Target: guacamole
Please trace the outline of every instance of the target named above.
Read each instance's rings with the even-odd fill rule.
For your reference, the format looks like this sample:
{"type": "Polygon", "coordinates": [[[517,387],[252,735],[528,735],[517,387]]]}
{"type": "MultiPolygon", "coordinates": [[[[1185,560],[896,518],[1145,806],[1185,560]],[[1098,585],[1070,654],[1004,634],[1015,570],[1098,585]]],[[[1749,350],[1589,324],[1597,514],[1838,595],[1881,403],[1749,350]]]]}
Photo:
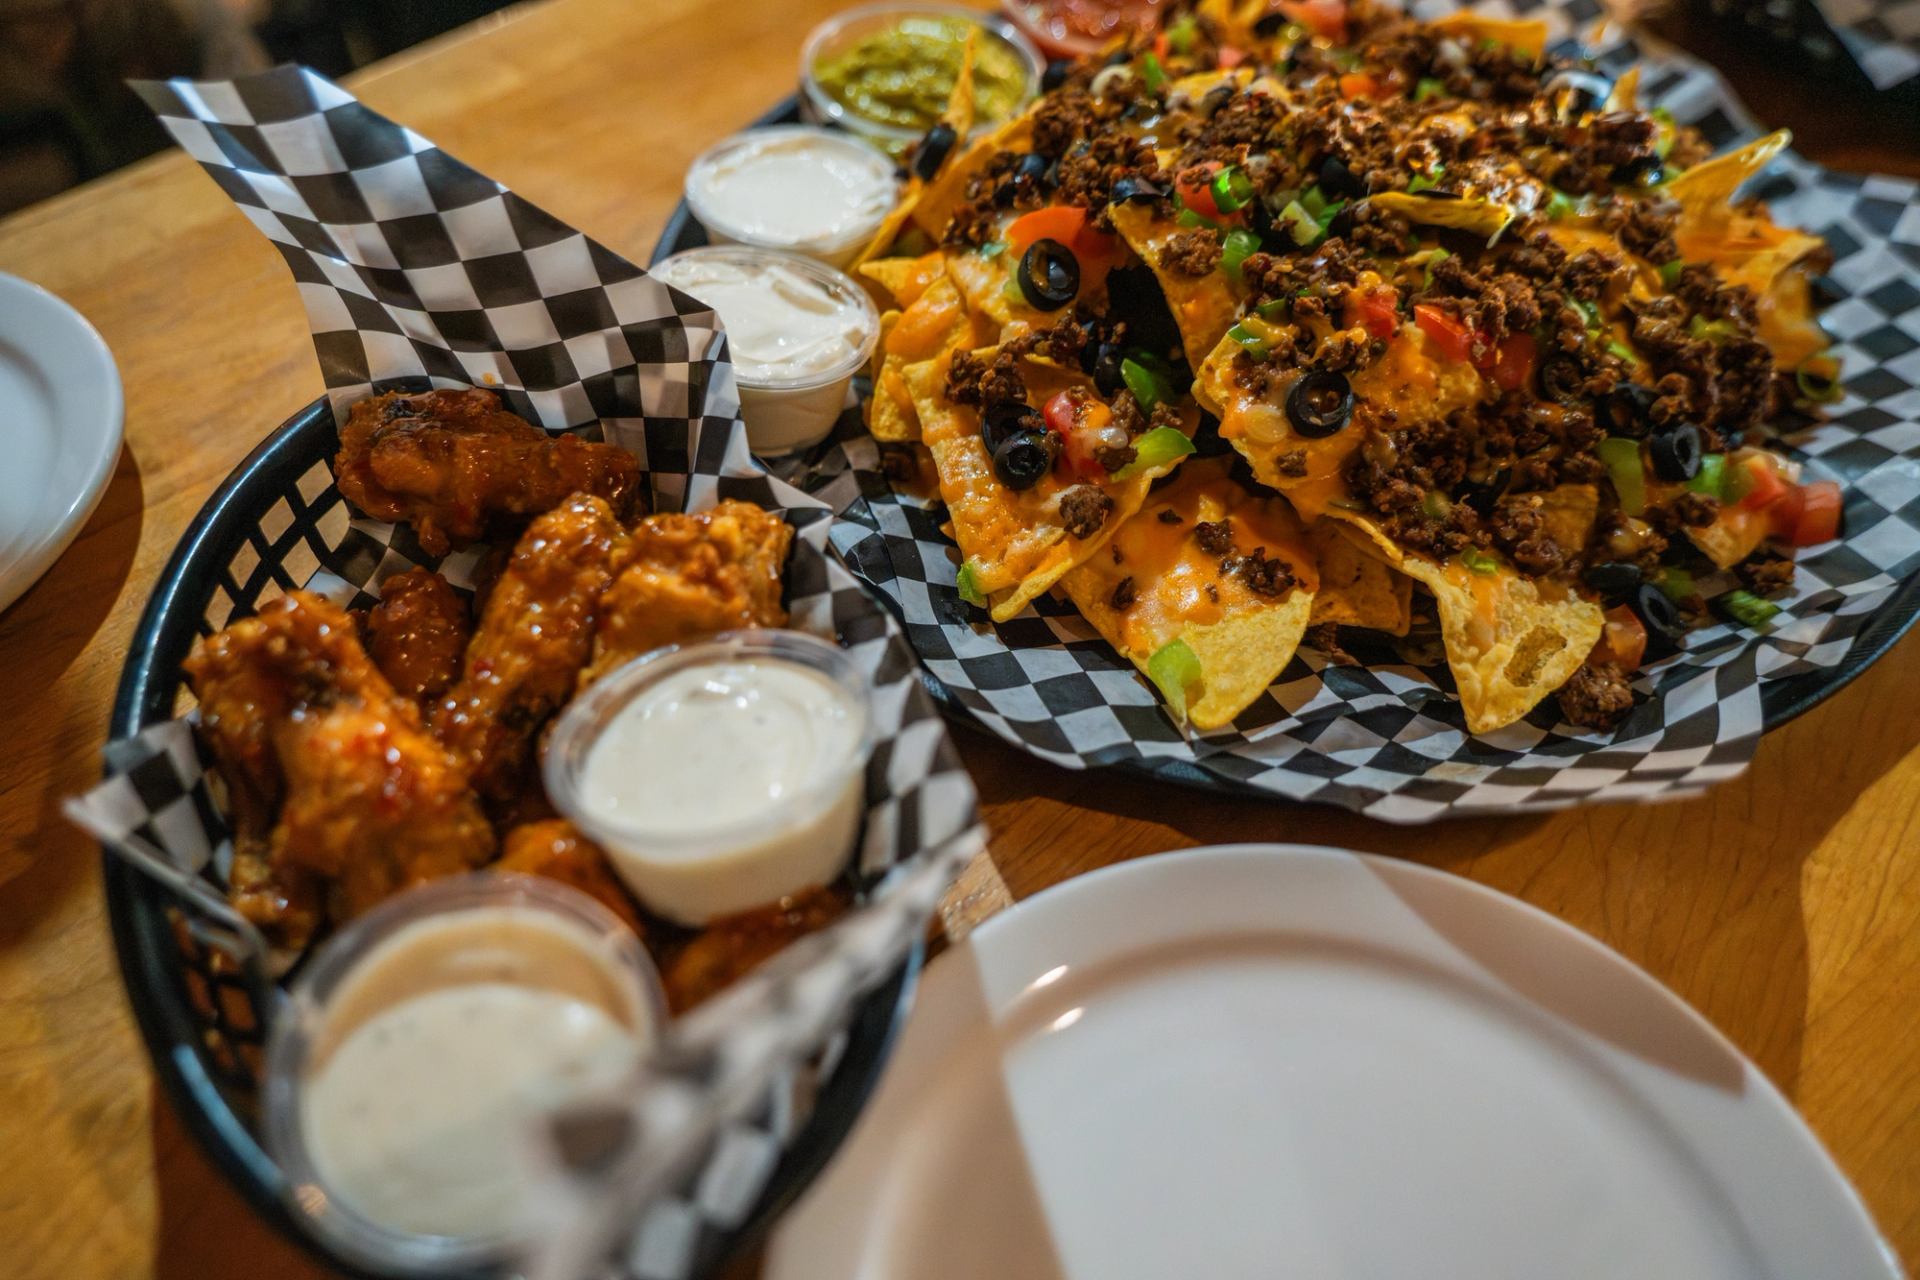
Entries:
{"type": "MultiPolygon", "coordinates": [[[[957,75],[967,33],[975,25],[963,19],[909,15],[890,27],[867,36],[843,52],[819,60],[813,71],[819,85],[853,112],[873,121],[916,131],[929,127],[942,115],[957,75]]],[[[1003,120],[1017,111],[1025,98],[1027,67],[1006,40],[985,31],[977,46],[975,66],[975,107],[980,120],[1003,120]]]]}

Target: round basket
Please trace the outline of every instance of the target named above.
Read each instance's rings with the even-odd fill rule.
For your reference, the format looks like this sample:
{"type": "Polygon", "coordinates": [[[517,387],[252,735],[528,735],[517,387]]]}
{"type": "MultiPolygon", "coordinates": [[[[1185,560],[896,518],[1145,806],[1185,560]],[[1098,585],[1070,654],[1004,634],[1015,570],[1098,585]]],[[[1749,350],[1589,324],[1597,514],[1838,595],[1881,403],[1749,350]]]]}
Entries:
{"type": "MultiPolygon", "coordinates": [[[[253,1207],[282,1233],[342,1272],[366,1274],[329,1253],[286,1207],[287,1180],[259,1141],[257,1065],[278,989],[252,990],[196,936],[183,900],[112,855],[104,864],[108,914],[123,979],[162,1090],[196,1141],[253,1207]]],[[[154,587],[134,635],[113,708],[109,740],[118,741],[177,714],[182,662],[197,637],[251,611],[262,599],[305,583],[298,566],[304,548],[318,544],[322,521],[345,519],[339,491],[315,479],[339,445],[333,416],[322,399],[285,421],[230,474],[193,520],[154,587]]],[[[899,968],[861,1004],[845,1034],[844,1045],[820,1079],[810,1112],[747,1218],[733,1230],[709,1237],[700,1254],[698,1274],[709,1274],[759,1235],[817,1174],[847,1133],[870,1093],[907,1009],[924,952],[917,944],[899,968]]]]}

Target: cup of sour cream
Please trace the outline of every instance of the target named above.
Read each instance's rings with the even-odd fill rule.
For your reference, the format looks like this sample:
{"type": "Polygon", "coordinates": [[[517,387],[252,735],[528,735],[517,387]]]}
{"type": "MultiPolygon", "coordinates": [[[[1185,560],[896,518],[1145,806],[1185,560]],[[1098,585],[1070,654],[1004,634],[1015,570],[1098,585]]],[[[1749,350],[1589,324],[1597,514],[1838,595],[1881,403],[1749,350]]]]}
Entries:
{"type": "Polygon", "coordinates": [[[810,447],[829,435],[845,404],[851,377],[868,361],[878,337],[879,316],[867,292],[845,274],[814,261],[781,252],[741,245],[695,248],[672,256],[650,267],[650,274],[715,310],[726,332],[750,446],[759,455],[778,455],[810,447]]]}
{"type": "Polygon", "coordinates": [[[560,811],[604,848],[623,880],[652,912],[692,927],[762,906],[838,878],[848,862],[865,813],[865,767],[873,742],[870,681],[850,656],[835,645],[797,631],[766,630],[726,633],[709,642],[657,650],[615,670],[574,700],[553,729],[542,764],[549,797],[560,811]]]}
{"type": "Polygon", "coordinates": [[[299,974],[268,1038],[263,1091],[267,1145],[288,1178],[292,1206],[337,1250],[373,1271],[462,1269],[498,1261],[544,1225],[534,1216],[545,1199],[538,1126],[550,1109],[620,1084],[633,1072],[668,1016],[658,974],[632,930],[592,898],[563,884],[528,876],[483,872],[426,885],[394,897],[329,940],[299,974]]]}
{"type": "Polygon", "coordinates": [[[688,205],[715,244],[741,244],[803,254],[837,268],[844,267],[878,230],[900,197],[900,186],[893,163],[878,150],[844,132],[808,125],[777,125],[750,130],[725,139],[695,159],[684,182],[688,205]]]}

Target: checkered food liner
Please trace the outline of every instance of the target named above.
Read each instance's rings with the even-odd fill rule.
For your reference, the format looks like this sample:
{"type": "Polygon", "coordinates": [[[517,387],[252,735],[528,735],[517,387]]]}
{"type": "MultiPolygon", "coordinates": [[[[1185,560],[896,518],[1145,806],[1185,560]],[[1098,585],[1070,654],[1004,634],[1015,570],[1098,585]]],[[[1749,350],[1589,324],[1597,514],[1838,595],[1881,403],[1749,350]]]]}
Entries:
{"type": "Polygon", "coordinates": [[[1876,89],[1887,90],[1920,76],[1920,0],[1813,0],[1816,6],[1876,89]]]}
{"type": "MultiPolygon", "coordinates": [[[[1065,603],[1044,597],[1021,616],[995,627],[959,600],[954,584],[957,561],[939,504],[891,486],[878,447],[849,421],[826,456],[791,478],[841,512],[830,539],[855,573],[889,596],[927,670],[968,714],[1008,742],[1063,767],[1174,765],[1279,797],[1330,803],[1392,821],[1415,822],[1465,812],[1551,809],[1588,801],[1644,799],[1690,793],[1744,770],[1762,729],[1762,684],[1836,666],[1900,582],[1920,570],[1920,195],[1911,181],[1833,174],[1790,154],[1750,186],[1784,223],[1821,233],[1835,254],[1831,277],[1844,297],[1823,314],[1846,368],[1846,397],[1819,423],[1797,423],[1785,438],[1810,478],[1833,478],[1845,485],[1845,539],[1801,555],[1793,596],[1764,635],[1717,624],[1692,634],[1684,652],[1641,673],[1637,709],[1610,734],[1564,724],[1550,698],[1525,721],[1478,738],[1468,734],[1457,702],[1447,691],[1439,651],[1377,655],[1364,666],[1328,666],[1318,651],[1304,651],[1232,729],[1203,736],[1183,735],[1152,688],[1065,603]]],[[[1640,62],[1643,102],[1665,105],[1721,148],[1758,132],[1718,76],[1683,58],[1656,55],[1620,34],[1588,48],[1614,76],[1640,62]]],[[[1597,0],[1549,0],[1487,10],[1550,19],[1564,53],[1601,14],[1597,0]]],[[[1430,19],[1457,7],[1448,0],[1427,0],[1415,12],[1430,19]]]]}
{"type": "MultiPolygon", "coordinates": [[[[658,1182],[628,1270],[641,1280],[674,1280],[712,1262],[724,1234],[744,1222],[785,1149],[803,1129],[811,1100],[801,1083],[823,1081],[836,1062],[858,1000],[895,970],[921,932],[936,896],[979,845],[976,797],[894,619],[828,552],[834,516],[822,502],[771,476],[750,458],[722,328],[714,314],[304,68],[286,67],[238,81],[145,83],[135,86],[178,141],[283,254],[304,302],[337,423],[348,405],[375,391],[480,385],[497,388],[512,409],[552,432],[600,430],[641,457],[657,509],[700,509],[728,497],[783,511],[797,533],[786,578],[792,627],[837,639],[875,682],[876,743],[866,776],[867,811],[855,871],[865,891],[863,907],[670,1031],[654,1086],[692,1105],[673,1179],[658,1182]],[[753,1064],[755,1091],[716,1092],[738,1063],[753,1064]]],[[[297,585],[363,607],[391,574],[424,564],[466,587],[483,548],[436,560],[404,529],[350,513],[328,471],[329,438],[285,490],[234,495],[259,512],[216,576],[197,626],[204,635],[297,585]]],[[[188,719],[179,717],[108,746],[108,779],[80,801],[96,828],[154,845],[172,864],[218,887],[230,862],[226,830],[188,719]]]]}

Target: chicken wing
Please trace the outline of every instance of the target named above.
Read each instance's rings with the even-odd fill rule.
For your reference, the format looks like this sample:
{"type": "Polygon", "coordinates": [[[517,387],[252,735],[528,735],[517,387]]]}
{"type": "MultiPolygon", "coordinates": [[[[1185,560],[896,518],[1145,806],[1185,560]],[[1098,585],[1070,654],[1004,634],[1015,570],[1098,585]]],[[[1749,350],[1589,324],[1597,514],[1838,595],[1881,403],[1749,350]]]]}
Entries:
{"type": "Polygon", "coordinates": [[[495,394],[478,388],[413,394],[388,393],[355,403],[343,428],[334,470],[340,491],[358,508],[376,519],[410,522],[423,549],[438,556],[492,532],[515,532],[530,518],[551,509],[573,492],[602,496],[624,520],[640,500],[639,461],[617,446],[566,436],[553,437],[503,408],[495,394]]]}
{"type": "Polygon", "coordinates": [[[671,1012],[677,1015],[701,1003],[758,966],[794,940],[825,927],[847,910],[851,900],[842,888],[812,888],[770,906],[717,920],[693,935],[665,968],[663,979],[671,1012]]]}
{"type": "Polygon", "coordinates": [[[439,573],[417,568],[391,576],[381,584],[381,597],[368,616],[366,627],[370,657],[399,694],[427,705],[445,693],[458,677],[472,628],[467,605],[439,573]]]}
{"type": "Polygon", "coordinates": [[[495,870],[547,877],[578,889],[599,901],[644,939],[646,932],[634,900],[615,873],[604,851],[564,818],[522,824],[508,831],[503,841],[504,853],[495,870]]]}
{"type": "Polygon", "coordinates": [[[530,524],[488,598],[476,633],[467,651],[460,680],[431,713],[431,728],[465,766],[477,789],[494,801],[508,801],[526,784],[535,736],[548,717],[570,697],[591,649],[597,606],[624,556],[628,537],[604,499],[577,493],[530,524]]]}
{"type": "Polygon", "coordinates": [[[583,677],[583,686],[642,653],[734,628],[782,626],[788,617],[780,602],[783,569],[792,538],[792,528],[780,516],[750,503],[728,500],[701,514],[658,513],[636,523],[626,565],[604,598],[594,640],[593,662],[583,677]]]}
{"type": "Polygon", "coordinates": [[[492,855],[495,839],[457,761],[425,731],[419,709],[396,693],[370,659],[348,614],[319,596],[297,591],[200,643],[183,666],[200,702],[201,724],[229,786],[237,852],[230,887],[235,905],[285,946],[301,947],[327,918],[342,920],[362,912],[402,886],[482,865],[492,855]]]}

